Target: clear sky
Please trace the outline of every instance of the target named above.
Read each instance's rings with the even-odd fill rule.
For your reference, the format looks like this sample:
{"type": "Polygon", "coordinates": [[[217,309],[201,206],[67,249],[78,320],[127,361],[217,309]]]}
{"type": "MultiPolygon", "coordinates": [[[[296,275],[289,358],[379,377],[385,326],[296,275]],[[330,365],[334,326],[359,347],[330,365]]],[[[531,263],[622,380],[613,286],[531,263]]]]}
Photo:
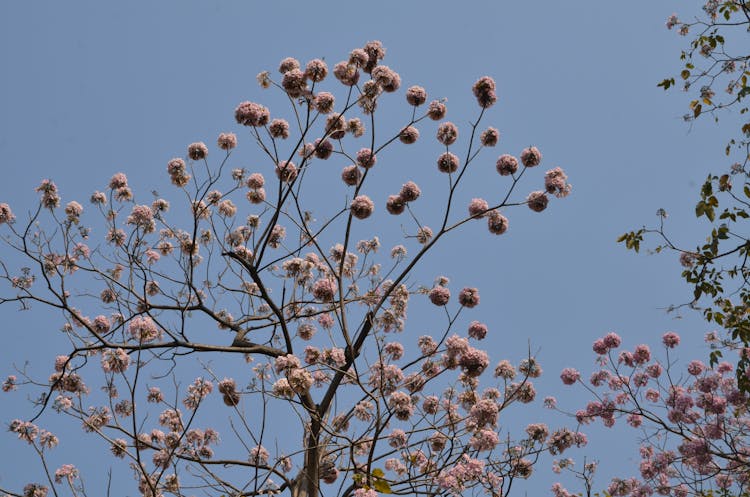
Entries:
{"type": "MultiPolygon", "coordinates": [[[[400,73],[404,88],[419,83],[434,97],[448,97],[449,119],[463,126],[477,115],[470,85],[480,76],[491,75],[497,80],[499,101],[485,120],[503,134],[499,146],[482,160],[490,170],[498,153],[516,153],[532,143],[543,151],[545,169],[560,165],[568,172],[574,193],[539,215],[525,209],[510,212],[511,230],[501,238],[491,237],[484,228],[472,227],[443,245],[419,272],[428,286],[436,274],[446,274],[460,286],[479,286],[483,305],[476,311],[492,330],[486,346],[493,359],[521,359],[531,345],[547,374],[538,384],[539,397],[563,393],[558,371],[571,364],[589,372],[593,366],[592,341],[610,330],[618,331],[629,348],[641,342],[656,344],[664,330],[678,331],[687,343],[680,354],[706,358],[701,339],[710,328],[693,314],[667,315],[663,308],[690,300],[675,256],[635,256],[614,243],[618,234],[657,221],[655,210],[665,208],[676,240],[693,247],[703,234],[692,213],[698,189],[708,172],[725,168],[721,129],[707,119],[690,127],[682,121],[688,96],[677,92],[666,94],[655,83],[677,71],[683,40],[663,27],[666,17],[676,11],[687,17],[700,7],[676,0],[608,2],[590,0],[522,2],[463,1],[459,2],[206,2],[182,1],[148,2],[3,2],[0,6],[0,156],[0,201],[9,203],[20,218],[36,204],[34,189],[42,178],[53,178],[66,200],[85,199],[118,171],[126,172],[136,193],[169,188],[164,165],[193,141],[213,142],[220,131],[237,131],[241,146],[252,147],[252,140],[234,123],[233,110],[241,100],[266,101],[271,97],[257,86],[254,76],[262,70],[275,70],[282,57],[293,56],[303,61],[318,57],[334,64],[371,39],[380,39],[388,51],[384,63],[400,73]]],[[[0,354],[0,377],[12,373],[12,364],[48,367],[58,350],[52,336],[59,324],[53,315],[20,313],[11,305],[0,308],[4,339],[0,354]]],[[[602,461],[600,488],[613,470],[637,462],[633,433],[622,427],[613,433],[594,430],[587,454],[602,461]],[[633,448],[612,453],[612,441],[633,448]]],[[[0,486],[17,486],[19,475],[37,473],[26,467],[24,449],[5,432],[0,442],[14,449],[0,451],[0,486]]],[[[401,172],[420,182],[420,168],[433,170],[432,151],[425,155],[389,156],[401,172]]],[[[3,423],[29,412],[21,397],[3,397],[3,423]]],[[[546,469],[527,484],[529,492],[546,491],[555,479],[546,469]]],[[[516,408],[503,423],[523,423],[531,414],[516,408]]],[[[576,397],[568,391],[560,405],[576,409],[576,397]]],[[[480,191],[489,187],[478,182],[469,186],[480,191]]],[[[21,263],[2,250],[0,257],[21,263]]],[[[410,320],[425,319],[416,309],[410,320]]],[[[525,183],[528,190],[541,188],[540,184],[525,183]]],[[[534,415],[551,416],[537,406],[534,415]]],[[[92,494],[102,493],[93,481],[92,494]]]]}

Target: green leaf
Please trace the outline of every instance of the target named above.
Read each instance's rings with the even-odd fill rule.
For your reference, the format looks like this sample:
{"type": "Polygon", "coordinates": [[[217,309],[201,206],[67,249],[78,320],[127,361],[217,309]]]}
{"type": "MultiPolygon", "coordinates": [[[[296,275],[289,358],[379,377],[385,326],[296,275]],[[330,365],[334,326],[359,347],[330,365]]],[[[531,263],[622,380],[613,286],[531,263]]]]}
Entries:
{"type": "Polygon", "coordinates": [[[379,468],[372,469],[373,484],[373,488],[380,493],[387,494],[393,493],[389,484],[384,478],[385,474],[383,470],[379,468]]]}
{"type": "Polygon", "coordinates": [[[379,492],[385,494],[392,494],[392,491],[390,486],[387,481],[381,479],[378,479],[374,480],[373,485],[374,489],[379,492]]]}
{"type": "Polygon", "coordinates": [[[683,80],[687,80],[690,76],[690,71],[686,69],[684,70],[682,70],[680,74],[683,80]]]}
{"type": "Polygon", "coordinates": [[[675,84],[674,78],[668,78],[670,79],[665,79],[661,82],[656,85],[659,87],[663,87],[665,91],[675,84]]]}

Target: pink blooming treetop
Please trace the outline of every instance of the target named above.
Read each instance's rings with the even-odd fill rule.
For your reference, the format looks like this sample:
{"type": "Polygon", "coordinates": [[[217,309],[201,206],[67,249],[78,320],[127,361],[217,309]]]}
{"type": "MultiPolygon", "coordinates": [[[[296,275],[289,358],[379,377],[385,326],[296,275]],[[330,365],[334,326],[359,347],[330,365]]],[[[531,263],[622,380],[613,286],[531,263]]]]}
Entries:
{"type": "MultiPolygon", "coordinates": [[[[739,495],[750,485],[750,474],[746,471],[750,452],[750,413],[748,409],[750,397],[739,389],[734,366],[728,362],[717,362],[712,368],[697,359],[683,365],[673,359],[674,350],[680,345],[680,337],[674,332],[667,332],[662,336],[660,360],[644,343],[629,350],[620,350],[622,340],[613,332],[595,341],[593,347],[599,358],[600,368],[593,371],[587,380],[571,367],[562,370],[561,379],[565,385],[583,384],[592,394],[592,399],[574,413],[582,426],[601,421],[605,427],[614,427],[621,423],[630,427],[643,442],[640,449],[640,462],[637,476],[619,475],[611,479],[606,491],[613,496],[660,494],[677,496],[702,495],[711,491],[739,495]]],[[[590,485],[593,472],[585,474],[575,470],[576,474],[590,485]]],[[[733,352],[731,341],[721,347],[724,353],[733,352]]]]}
{"type": "MultiPolygon", "coordinates": [[[[499,325],[481,322],[480,291],[464,282],[452,292],[445,276],[428,288],[415,283],[418,268],[434,247],[463,229],[478,241],[506,233],[513,208],[527,204],[536,210],[569,191],[565,174],[560,168],[529,178],[540,190],[527,197],[520,187],[521,173],[541,159],[536,148],[516,158],[486,154],[499,140],[499,130],[482,124],[496,98],[494,80],[483,76],[471,89],[478,102],[473,123],[460,126],[447,120],[446,99],[428,101],[425,87],[404,83],[396,70],[382,63],[387,51],[373,40],[330,66],[321,57],[302,64],[291,57],[257,76],[261,89],[280,92],[291,107],[270,109],[251,97],[234,108],[235,129],[189,145],[165,164],[166,174],[153,189],[171,192],[162,198],[132,189],[125,174],[119,172],[90,196],[90,205],[63,197],[52,180],[41,182],[39,207],[23,220],[5,203],[0,203],[1,239],[15,250],[1,252],[0,301],[62,315],[60,326],[68,344],[40,379],[11,371],[3,383],[3,394],[45,400],[29,408],[29,419],[43,411],[59,414],[84,436],[99,438],[114,469],[136,478],[123,493],[151,496],[171,494],[320,496],[335,493],[373,497],[382,493],[447,495],[484,489],[503,496],[516,478],[528,478],[541,452],[560,453],[585,441],[577,432],[540,425],[515,432],[499,422],[503,410],[536,401],[534,381],[543,371],[534,358],[523,355],[517,365],[477,347],[499,325]],[[429,330],[407,318],[416,298],[447,323],[429,330]],[[398,151],[407,144],[434,166],[421,170],[399,163],[398,151]],[[392,129],[384,125],[382,99],[391,99],[407,111],[392,129]],[[486,179],[492,190],[480,198],[468,176],[493,171],[486,179]],[[430,175],[445,188],[422,190],[430,175]],[[438,140],[419,140],[421,132],[438,140]],[[8,253],[26,258],[22,265],[8,253]],[[485,217],[488,225],[469,221],[485,217]]],[[[75,487],[86,478],[72,436],[59,443],[60,466],[39,483],[6,481],[20,495],[58,494],[66,484],[75,487]]],[[[29,420],[7,420],[12,435],[43,457],[59,441],[29,420]]],[[[644,350],[632,357],[637,365],[650,361],[644,350]]],[[[29,344],[47,339],[32,329],[29,344]]]]}

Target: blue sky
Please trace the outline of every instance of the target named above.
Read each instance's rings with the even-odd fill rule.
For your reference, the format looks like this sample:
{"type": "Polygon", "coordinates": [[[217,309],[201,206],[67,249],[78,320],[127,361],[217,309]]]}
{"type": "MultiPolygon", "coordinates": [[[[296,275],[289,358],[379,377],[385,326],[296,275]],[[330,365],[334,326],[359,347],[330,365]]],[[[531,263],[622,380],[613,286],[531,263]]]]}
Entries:
{"type": "MultiPolygon", "coordinates": [[[[65,199],[85,199],[118,171],[126,172],[136,193],[169,188],[164,164],[196,140],[212,144],[220,131],[234,131],[240,135],[240,148],[253,146],[233,120],[233,109],[243,99],[274,103],[275,97],[256,86],[256,73],[275,69],[281,59],[291,55],[303,61],[320,56],[332,65],[369,40],[380,39],[388,51],[384,63],[400,73],[404,87],[420,83],[432,97],[448,97],[449,119],[464,127],[477,113],[470,86],[479,76],[490,75],[497,80],[499,100],[484,122],[501,130],[500,145],[481,159],[491,169],[498,153],[517,153],[527,145],[536,144],[544,154],[543,168],[564,167],[573,185],[573,194],[538,215],[522,209],[510,212],[511,230],[499,239],[474,226],[449,240],[428,259],[419,274],[428,286],[436,274],[446,274],[460,286],[479,286],[483,300],[476,317],[489,324],[492,333],[486,345],[492,359],[521,359],[531,345],[548,375],[538,386],[540,396],[562,394],[558,371],[571,364],[588,371],[593,367],[592,340],[615,329],[630,347],[642,342],[656,344],[663,331],[676,330],[685,340],[682,358],[706,357],[700,341],[709,327],[690,312],[679,319],[664,312],[665,306],[686,302],[691,294],[680,278],[676,256],[633,256],[614,242],[619,233],[657,221],[655,210],[665,208],[676,240],[693,247],[704,233],[692,214],[698,188],[708,172],[725,169],[722,128],[706,119],[689,127],[681,120],[689,96],[677,92],[665,94],[655,83],[679,70],[679,52],[685,41],[663,27],[666,17],[675,11],[690,16],[686,2],[637,0],[618,4],[597,1],[487,2],[276,3],[264,2],[7,2],[0,5],[0,56],[4,73],[0,87],[0,152],[3,158],[0,202],[10,203],[19,218],[36,204],[34,189],[42,178],[53,178],[65,199]]],[[[10,374],[12,363],[50,364],[54,354],[56,319],[43,313],[19,313],[11,306],[0,307],[6,337],[0,355],[0,375],[10,374]]],[[[387,156],[392,163],[400,162],[396,177],[407,176],[430,189],[428,174],[436,144],[428,132],[423,134],[422,149],[387,156]]],[[[613,441],[632,445],[632,433],[623,428],[615,432],[598,432],[586,453],[602,461],[601,487],[612,469],[637,459],[635,448],[612,457],[604,449],[613,441]]],[[[28,470],[4,450],[0,486],[17,486],[16,476],[28,470]]],[[[18,396],[4,398],[4,423],[29,409],[18,396]]],[[[554,480],[547,471],[528,482],[528,491],[546,491],[554,480]]],[[[492,189],[479,178],[466,194],[492,189]]],[[[526,415],[518,409],[508,424],[521,423],[526,415]]],[[[539,189],[542,179],[538,176],[524,188],[539,189]]],[[[417,307],[410,319],[426,319],[417,307]]]]}

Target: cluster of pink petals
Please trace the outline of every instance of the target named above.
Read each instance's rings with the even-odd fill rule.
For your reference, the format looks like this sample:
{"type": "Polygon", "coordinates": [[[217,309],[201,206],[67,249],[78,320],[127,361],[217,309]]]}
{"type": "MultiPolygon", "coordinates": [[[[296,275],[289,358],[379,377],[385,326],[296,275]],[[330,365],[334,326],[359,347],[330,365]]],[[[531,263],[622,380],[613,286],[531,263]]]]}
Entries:
{"type": "Polygon", "coordinates": [[[449,289],[443,286],[435,286],[428,294],[429,299],[432,303],[437,306],[443,306],[447,304],[450,298],[450,293],[449,289]]]}
{"type": "Polygon", "coordinates": [[[515,173],[518,169],[518,160],[514,157],[508,154],[502,154],[498,159],[496,163],[496,169],[498,173],[504,176],[511,175],[515,173]]]}
{"type": "Polygon", "coordinates": [[[547,207],[549,200],[545,192],[541,191],[534,191],[529,194],[526,201],[528,206],[532,211],[536,212],[540,212],[544,211],[547,207]]]}
{"type": "Polygon", "coordinates": [[[509,223],[508,219],[504,216],[497,210],[494,210],[487,213],[488,224],[488,228],[490,233],[498,235],[505,233],[508,229],[509,223]]]}
{"type": "Polygon", "coordinates": [[[472,288],[466,287],[461,290],[458,297],[459,303],[463,306],[468,308],[472,308],[478,305],[480,301],[479,293],[477,288],[472,288]]]}
{"type": "Polygon", "coordinates": [[[445,122],[440,124],[438,128],[437,134],[437,138],[439,142],[446,146],[452,145],[457,140],[458,134],[458,129],[456,125],[451,122],[445,122]]]}
{"type": "Polygon", "coordinates": [[[217,141],[217,145],[223,150],[227,150],[228,151],[236,147],[237,143],[237,136],[233,133],[221,133],[218,137],[217,141]]]}
{"type": "Polygon", "coordinates": [[[312,293],[315,298],[323,302],[330,302],[334,299],[338,286],[334,280],[329,278],[318,279],[312,286],[312,293]]]}
{"type": "Polygon", "coordinates": [[[350,206],[351,214],[358,219],[366,219],[373,213],[374,209],[374,203],[368,196],[364,195],[360,195],[354,198],[350,206]]]}
{"type": "Polygon", "coordinates": [[[545,177],[545,189],[547,193],[552,194],[559,198],[563,198],[570,194],[572,188],[570,184],[567,183],[567,176],[561,168],[557,167],[546,172],[545,177]]]}
{"type": "Polygon", "coordinates": [[[203,142],[198,142],[188,145],[188,156],[193,160],[200,160],[205,159],[208,153],[208,150],[206,146],[203,142]]]}
{"type": "Polygon", "coordinates": [[[490,127],[481,133],[480,137],[480,141],[483,146],[488,147],[494,147],[498,143],[500,136],[499,132],[496,128],[490,127]]]}
{"type": "Polygon", "coordinates": [[[406,99],[409,104],[416,107],[421,105],[425,103],[427,98],[427,93],[423,87],[417,86],[412,86],[406,90],[406,99]]]}
{"type": "Polygon", "coordinates": [[[490,76],[485,76],[476,81],[472,89],[474,96],[475,96],[480,107],[485,108],[491,107],[497,100],[495,81],[490,76]]]}
{"type": "Polygon", "coordinates": [[[521,161],[525,167],[534,167],[540,164],[542,159],[542,155],[537,147],[532,146],[527,148],[522,151],[520,155],[521,161]]]}
{"type": "Polygon", "coordinates": [[[267,108],[254,102],[244,101],[239,104],[235,110],[235,118],[238,123],[245,126],[262,127],[269,123],[270,113],[267,108]]]}
{"type": "Polygon", "coordinates": [[[14,222],[15,218],[12,212],[10,206],[6,203],[0,203],[0,224],[8,223],[9,224],[14,222]]]}

